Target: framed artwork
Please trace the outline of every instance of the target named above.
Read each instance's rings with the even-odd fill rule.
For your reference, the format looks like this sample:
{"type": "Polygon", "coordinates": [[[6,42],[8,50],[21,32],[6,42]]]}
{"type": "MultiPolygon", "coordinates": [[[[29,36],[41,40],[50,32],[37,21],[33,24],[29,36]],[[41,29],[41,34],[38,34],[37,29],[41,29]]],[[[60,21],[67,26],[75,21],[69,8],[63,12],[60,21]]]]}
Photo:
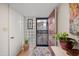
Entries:
{"type": "Polygon", "coordinates": [[[28,19],[27,22],[27,28],[29,29],[33,29],[33,19],[28,19]]]}
{"type": "Polygon", "coordinates": [[[69,21],[70,25],[70,33],[75,35],[79,35],[79,4],[77,3],[71,3],[69,4],[70,12],[70,19],[69,21]]]}

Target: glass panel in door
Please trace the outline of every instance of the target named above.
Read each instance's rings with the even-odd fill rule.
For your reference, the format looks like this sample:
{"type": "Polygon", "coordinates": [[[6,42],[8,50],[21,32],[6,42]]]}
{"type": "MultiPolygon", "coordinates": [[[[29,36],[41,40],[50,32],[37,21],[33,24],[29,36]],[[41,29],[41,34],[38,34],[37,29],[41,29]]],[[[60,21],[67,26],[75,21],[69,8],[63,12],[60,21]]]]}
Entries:
{"type": "Polygon", "coordinates": [[[37,32],[37,37],[36,41],[38,42],[36,42],[37,44],[35,45],[39,46],[37,45],[42,46],[47,46],[48,44],[48,29],[47,22],[47,18],[39,19],[41,18],[37,19],[36,23],[37,21],[36,25],[37,23],[37,27],[36,34],[37,32]]]}

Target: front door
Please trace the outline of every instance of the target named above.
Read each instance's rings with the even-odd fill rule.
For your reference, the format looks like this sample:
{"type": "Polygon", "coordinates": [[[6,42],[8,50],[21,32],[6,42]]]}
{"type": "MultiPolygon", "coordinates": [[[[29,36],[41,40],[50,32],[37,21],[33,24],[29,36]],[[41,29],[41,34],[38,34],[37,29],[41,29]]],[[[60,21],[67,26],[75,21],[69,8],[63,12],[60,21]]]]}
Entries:
{"type": "Polygon", "coordinates": [[[36,21],[36,27],[37,25],[36,30],[36,45],[39,46],[48,46],[48,22],[47,24],[48,18],[37,18],[36,21]]]}

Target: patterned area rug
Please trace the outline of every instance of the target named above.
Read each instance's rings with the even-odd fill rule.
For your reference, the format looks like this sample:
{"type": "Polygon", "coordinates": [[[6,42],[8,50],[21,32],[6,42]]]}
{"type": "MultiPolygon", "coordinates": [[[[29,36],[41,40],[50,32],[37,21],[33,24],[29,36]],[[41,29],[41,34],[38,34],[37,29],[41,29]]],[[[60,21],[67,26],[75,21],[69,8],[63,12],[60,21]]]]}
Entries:
{"type": "Polygon", "coordinates": [[[52,56],[51,51],[47,48],[49,47],[35,47],[32,52],[31,56],[52,56]]]}

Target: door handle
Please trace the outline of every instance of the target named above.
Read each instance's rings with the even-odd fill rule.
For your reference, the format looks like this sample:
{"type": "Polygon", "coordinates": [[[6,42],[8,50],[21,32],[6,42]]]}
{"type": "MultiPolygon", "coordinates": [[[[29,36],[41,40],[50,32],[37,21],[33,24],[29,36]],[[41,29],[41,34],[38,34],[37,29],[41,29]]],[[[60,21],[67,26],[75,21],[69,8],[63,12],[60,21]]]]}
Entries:
{"type": "Polygon", "coordinates": [[[14,37],[11,37],[11,39],[14,39],[14,37]]]}

